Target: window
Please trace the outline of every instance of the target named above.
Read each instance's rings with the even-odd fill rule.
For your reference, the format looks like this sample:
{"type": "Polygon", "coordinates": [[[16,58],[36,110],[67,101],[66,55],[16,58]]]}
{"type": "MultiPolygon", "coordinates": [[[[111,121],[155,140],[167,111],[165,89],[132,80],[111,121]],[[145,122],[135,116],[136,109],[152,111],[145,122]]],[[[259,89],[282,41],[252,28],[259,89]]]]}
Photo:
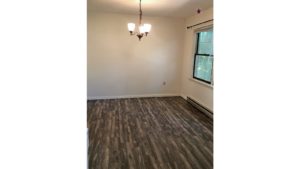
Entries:
{"type": "Polygon", "coordinates": [[[196,49],[194,57],[194,59],[193,78],[204,82],[210,84],[212,84],[213,80],[213,30],[214,29],[211,28],[204,30],[196,34],[197,38],[196,49]]]}

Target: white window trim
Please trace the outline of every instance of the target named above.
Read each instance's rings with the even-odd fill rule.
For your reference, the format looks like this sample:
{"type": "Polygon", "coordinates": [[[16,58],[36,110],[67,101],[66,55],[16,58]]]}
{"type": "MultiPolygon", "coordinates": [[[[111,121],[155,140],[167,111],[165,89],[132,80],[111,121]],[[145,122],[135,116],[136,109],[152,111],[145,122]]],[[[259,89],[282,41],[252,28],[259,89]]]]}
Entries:
{"type": "Polygon", "coordinates": [[[206,83],[202,81],[196,79],[192,77],[190,77],[189,80],[197,83],[205,86],[210,88],[214,88],[213,83],[211,84],[206,83]]]}

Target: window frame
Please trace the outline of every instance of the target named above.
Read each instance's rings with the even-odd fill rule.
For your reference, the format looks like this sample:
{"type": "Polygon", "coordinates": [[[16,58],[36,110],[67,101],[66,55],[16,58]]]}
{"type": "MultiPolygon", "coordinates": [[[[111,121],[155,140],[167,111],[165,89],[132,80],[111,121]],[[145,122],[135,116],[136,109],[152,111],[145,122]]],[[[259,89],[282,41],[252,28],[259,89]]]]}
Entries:
{"type": "Polygon", "coordinates": [[[206,84],[211,85],[213,85],[213,79],[215,78],[213,78],[214,62],[214,55],[204,54],[199,54],[198,52],[199,48],[198,50],[199,44],[199,36],[200,34],[198,33],[203,32],[214,28],[213,27],[212,25],[209,26],[205,27],[195,31],[196,37],[196,43],[194,56],[193,71],[193,76],[192,74],[193,79],[203,82],[206,84]],[[213,61],[212,62],[211,79],[211,81],[206,81],[208,80],[201,79],[195,76],[196,57],[198,56],[206,56],[210,57],[211,56],[213,61]]]}

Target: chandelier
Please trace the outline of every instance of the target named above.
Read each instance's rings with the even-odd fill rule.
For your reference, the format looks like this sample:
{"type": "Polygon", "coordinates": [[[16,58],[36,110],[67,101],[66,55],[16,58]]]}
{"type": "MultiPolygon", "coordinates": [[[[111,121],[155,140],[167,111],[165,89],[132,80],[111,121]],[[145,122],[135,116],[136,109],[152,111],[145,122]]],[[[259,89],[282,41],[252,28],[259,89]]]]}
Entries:
{"type": "Polygon", "coordinates": [[[130,33],[130,35],[137,35],[138,39],[139,37],[139,42],[144,35],[147,36],[151,29],[151,24],[145,23],[146,24],[142,24],[142,13],[141,4],[141,0],[140,0],[139,5],[139,10],[140,8],[139,13],[140,11],[139,18],[139,23],[138,30],[139,31],[135,32],[135,24],[133,23],[128,23],[128,29],[130,33]]]}

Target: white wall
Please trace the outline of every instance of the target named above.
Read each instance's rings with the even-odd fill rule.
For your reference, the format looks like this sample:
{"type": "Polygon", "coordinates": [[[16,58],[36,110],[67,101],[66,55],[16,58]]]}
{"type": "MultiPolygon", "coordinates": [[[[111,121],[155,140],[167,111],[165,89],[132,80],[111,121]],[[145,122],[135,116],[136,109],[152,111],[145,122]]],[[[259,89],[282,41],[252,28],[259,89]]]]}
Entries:
{"type": "MultiPolygon", "coordinates": [[[[196,37],[195,35],[195,31],[200,28],[204,26],[207,26],[212,24],[212,22],[210,22],[185,31],[184,48],[184,52],[182,60],[182,76],[181,95],[186,98],[186,96],[189,96],[193,98],[210,110],[213,111],[213,88],[206,85],[195,80],[192,80],[193,70],[193,66],[195,46],[196,37]]],[[[213,19],[213,8],[211,8],[207,10],[202,12],[201,14],[197,15],[187,18],[185,22],[186,26],[194,25],[195,24],[208,20],[213,19]]]]}
{"type": "Polygon", "coordinates": [[[127,30],[127,23],[132,22],[137,23],[138,19],[138,15],[129,15],[108,13],[88,12],[87,57],[88,66],[87,67],[87,87],[88,99],[99,98],[108,98],[132,96],[167,95],[180,95],[181,73],[181,59],[183,52],[184,31],[185,29],[184,20],[171,18],[159,17],[147,17],[143,16],[143,21],[148,22],[152,24],[152,29],[148,37],[143,37],[140,43],[136,36],[130,36],[127,30]],[[162,85],[165,80],[166,85],[162,85]]]}

